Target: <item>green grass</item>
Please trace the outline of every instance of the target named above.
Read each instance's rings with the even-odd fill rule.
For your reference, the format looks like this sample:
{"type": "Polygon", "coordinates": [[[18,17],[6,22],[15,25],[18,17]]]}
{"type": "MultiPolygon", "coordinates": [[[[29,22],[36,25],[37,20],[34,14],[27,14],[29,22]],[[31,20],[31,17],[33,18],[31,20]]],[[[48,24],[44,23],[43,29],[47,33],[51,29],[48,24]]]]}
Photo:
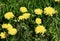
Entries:
{"type": "MultiPolygon", "coordinates": [[[[18,29],[18,33],[14,36],[9,36],[5,39],[1,39],[1,41],[60,41],[60,3],[53,2],[55,1],[53,0],[0,0],[0,26],[1,28],[1,24],[6,23],[10,23],[15,27],[18,29]],[[44,14],[41,16],[39,16],[35,15],[33,10],[36,8],[40,8],[43,9],[48,6],[49,6],[50,6],[58,10],[59,13],[57,15],[53,15],[52,17],[44,15],[44,14]],[[47,31],[43,36],[39,35],[40,34],[36,35],[34,29],[36,25],[34,21],[37,17],[40,17],[42,20],[42,25],[44,25],[46,27],[47,31]],[[30,14],[31,12],[31,17],[27,20],[22,21],[18,22],[13,21],[18,19],[17,18],[18,16],[24,14],[22,13],[21,13],[19,9],[22,5],[23,6],[27,7],[27,8],[29,12],[30,14]],[[6,20],[4,17],[4,15],[6,12],[10,12],[8,11],[12,11],[16,17],[15,18],[10,20],[6,20]]],[[[0,27],[0,33],[2,31],[0,27]]]]}

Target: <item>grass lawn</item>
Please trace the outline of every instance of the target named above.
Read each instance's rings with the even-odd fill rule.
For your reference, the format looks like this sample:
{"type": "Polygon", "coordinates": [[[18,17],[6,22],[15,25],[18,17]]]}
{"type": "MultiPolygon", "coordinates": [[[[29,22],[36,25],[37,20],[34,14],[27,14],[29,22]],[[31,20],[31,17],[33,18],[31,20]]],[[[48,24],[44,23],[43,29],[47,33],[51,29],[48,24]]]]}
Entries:
{"type": "MultiPolygon", "coordinates": [[[[6,38],[3,38],[3,39],[0,37],[0,41],[60,41],[60,1],[59,2],[56,2],[54,0],[0,0],[0,34],[1,34],[1,32],[6,32],[6,38]],[[11,24],[13,26],[13,28],[16,28],[17,29],[17,33],[15,35],[10,35],[8,34],[8,30],[2,28],[2,26],[1,26],[2,24],[8,24],[8,23],[11,24]],[[24,20],[18,20],[18,16],[20,16],[24,14],[24,12],[23,13],[20,10],[21,7],[26,7],[27,8],[27,13],[30,13],[30,17],[28,19],[24,19],[24,20]],[[50,16],[49,14],[47,15],[44,14],[44,8],[46,8],[46,7],[52,7],[52,8],[55,8],[52,10],[49,11],[49,9],[48,9],[49,12],[48,13],[50,12],[51,13],[51,11],[52,11],[52,14],[54,10],[57,10],[58,13],[57,14],[53,14],[53,16],[50,16]],[[44,34],[42,34],[42,32],[37,34],[37,35],[35,31],[36,26],[38,26],[38,25],[43,25],[45,28],[46,29],[46,32],[44,32],[44,34]],[[4,16],[8,12],[13,12],[14,15],[14,18],[12,18],[8,20],[8,19],[7,19],[4,16]],[[42,9],[43,12],[42,15],[37,15],[37,14],[36,15],[34,11],[35,9],[39,8],[42,9]],[[36,22],[35,22],[36,18],[40,18],[42,20],[42,23],[41,24],[36,24],[36,22]]],[[[11,33],[14,33],[12,30],[11,33]]],[[[27,17],[26,15],[25,17],[27,17]]],[[[38,10],[37,10],[38,13],[38,10]]],[[[24,10],[23,10],[24,11],[24,10]]],[[[9,17],[9,16],[8,16],[9,17]]],[[[38,22],[39,23],[39,22],[38,22]]],[[[44,30],[43,30],[44,31],[44,30]]]]}

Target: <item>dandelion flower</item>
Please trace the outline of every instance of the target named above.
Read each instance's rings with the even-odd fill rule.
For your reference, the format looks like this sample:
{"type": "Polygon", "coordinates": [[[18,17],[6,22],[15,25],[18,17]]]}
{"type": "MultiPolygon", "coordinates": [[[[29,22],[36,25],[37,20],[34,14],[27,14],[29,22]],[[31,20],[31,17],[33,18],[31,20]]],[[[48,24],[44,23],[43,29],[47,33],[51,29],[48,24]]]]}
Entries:
{"type": "Polygon", "coordinates": [[[7,28],[7,24],[2,24],[2,28],[7,28]]]}
{"type": "Polygon", "coordinates": [[[17,18],[20,20],[28,19],[30,17],[30,13],[25,13],[17,18]]]}
{"type": "Polygon", "coordinates": [[[24,19],[28,19],[30,17],[30,13],[24,13],[23,15],[24,19]]]}
{"type": "MultiPolygon", "coordinates": [[[[8,34],[10,34],[10,35],[15,35],[17,33],[17,29],[16,28],[13,28],[13,26],[11,24],[8,23],[8,24],[4,24],[2,25],[2,28],[6,28],[8,30],[8,34]]],[[[1,34],[0,35],[1,36],[1,34]]],[[[4,35],[2,34],[2,35],[4,35]]],[[[3,37],[3,36],[2,37],[3,37]]]]}
{"type": "Polygon", "coordinates": [[[44,14],[51,16],[54,16],[52,15],[58,12],[54,9],[55,8],[50,7],[46,7],[45,9],[44,7],[44,14]]]}
{"type": "Polygon", "coordinates": [[[45,27],[41,25],[38,25],[35,29],[36,34],[40,33],[44,34],[46,31],[45,27]]]}
{"type": "Polygon", "coordinates": [[[40,18],[36,18],[35,22],[38,24],[41,24],[41,19],[40,18]]]}
{"type": "Polygon", "coordinates": [[[4,32],[2,32],[0,33],[1,39],[5,39],[6,37],[6,33],[4,32]]]}
{"type": "Polygon", "coordinates": [[[11,28],[13,29],[8,30],[8,34],[13,35],[15,35],[17,33],[17,29],[15,28],[11,28]]]}
{"type": "Polygon", "coordinates": [[[40,15],[42,15],[43,12],[42,9],[38,9],[40,8],[34,10],[35,14],[40,15]]]}
{"type": "Polygon", "coordinates": [[[8,20],[14,17],[14,14],[11,12],[6,12],[8,13],[4,14],[4,17],[8,20]]]}
{"type": "Polygon", "coordinates": [[[5,29],[9,30],[14,27],[12,25],[8,23],[9,24],[2,24],[2,28],[7,28],[5,29]]]}
{"type": "Polygon", "coordinates": [[[19,16],[18,18],[19,20],[23,20],[25,18],[23,16],[19,16]]]}
{"type": "Polygon", "coordinates": [[[27,12],[27,8],[26,7],[22,7],[21,6],[20,11],[24,13],[25,12],[27,12]]]}
{"type": "Polygon", "coordinates": [[[9,30],[13,28],[13,26],[12,25],[8,23],[7,26],[7,30],[9,30]]]}
{"type": "Polygon", "coordinates": [[[55,0],[55,2],[60,2],[60,0],[55,0]]]}

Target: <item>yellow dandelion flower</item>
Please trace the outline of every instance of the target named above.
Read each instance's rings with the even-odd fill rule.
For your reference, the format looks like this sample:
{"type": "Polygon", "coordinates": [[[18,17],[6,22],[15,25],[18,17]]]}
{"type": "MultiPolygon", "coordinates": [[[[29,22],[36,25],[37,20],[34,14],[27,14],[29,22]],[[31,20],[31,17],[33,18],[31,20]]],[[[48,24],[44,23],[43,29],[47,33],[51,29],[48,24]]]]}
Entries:
{"type": "Polygon", "coordinates": [[[13,26],[12,25],[8,23],[7,26],[7,30],[9,30],[13,28],[13,26]]]}
{"type": "Polygon", "coordinates": [[[17,33],[17,29],[15,28],[11,28],[13,29],[8,30],[8,34],[13,35],[15,35],[17,33]]]}
{"type": "Polygon", "coordinates": [[[44,34],[46,31],[45,27],[41,25],[38,25],[35,29],[36,34],[40,33],[44,34]]]}
{"type": "Polygon", "coordinates": [[[54,16],[52,15],[58,12],[54,9],[55,8],[50,7],[46,7],[45,9],[44,7],[44,14],[51,16],[54,16]]]}
{"type": "Polygon", "coordinates": [[[35,14],[40,15],[42,15],[43,12],[42,9],[38,9],[40,8],[34,10],[35,14]]]}
{"type": "Polygon", "coordinates": [[[41,24],[42,23],[40,18],[36,18],[35,22],[38,24],[41,24]]]}
{"type": "Polygon", "coordinates": [[[22,7],[21,6],[20,11],[24,13],[25,12],[27,12],[27,8],[26,7],[22,7]]]}
{"type": "Polygon", "coordinates": [[[2,24],[2,28],[7,28],[7,24],[2,24]]]}
{"type": "Polygon", "coordinates": [[[1,39],[5,39],[6,37],[6,33],[4,32],[2,32],[0,33],[1,39]]]}
{"type": "Polygon", "coordinates": [[[55,0],[55,2],[60,2],[60,0],[55,0]]]}
{"type": "Polygon", "coordinates": [[[25,18],[23,16],[19,16],[18,18],[19,20],[23,20],[25,18]]]}
{"type": "Polygon", "coordinates": [[[28,19],[30,17],[30,13],[24,13],[23,15],[24,19],[28,19]]]}
{"type": "Polygon", "coordinates": [[[5,29],[9,30],[14,27],[12,25],[8,23],[9,24],[2,24],[2,28],[7,28],[5,29]]]}
{"type": "Polygon", "coordinates": [[[7,12],[4,16],[5,18],[9,20],[10,19],[14,17],[14,14],[11,12],[7,12]]]}

